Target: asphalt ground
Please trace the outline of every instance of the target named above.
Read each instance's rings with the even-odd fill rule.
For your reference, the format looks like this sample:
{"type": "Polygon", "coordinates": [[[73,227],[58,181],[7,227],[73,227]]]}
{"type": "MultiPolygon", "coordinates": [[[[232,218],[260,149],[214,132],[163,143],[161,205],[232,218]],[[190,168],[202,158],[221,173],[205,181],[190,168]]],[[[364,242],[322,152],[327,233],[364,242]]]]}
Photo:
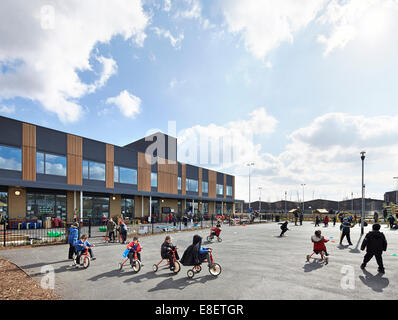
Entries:
{"type": "MultiPolygon", "coordinates": [[[[152,265],[160,260],[160,247],[165,237],[165,233],[141,238],[143,268],[136,274],[128,265],[119,272],[118,263],[123,260],[122,256],[125,246],[118,243],[105,244],[102,238],[92,239],[95,245],[94,252],[97,259],[93,261],[88,269],[78,269],[71,267],[71,261],[67,260],[68,245],[62,245],[32,248],[23,248],[0,251],[0,256],[13,262],[19,266],[40,283],[51,275],[44,273],[49,269],[54,271],[56,292],[65,299],[124,299],[179,300],[192,299],[197,300],[282,299],[319,300],[342,299],[358,300],[369,299],[396,299],[398,295],[398,231],[390,230],[383,225],[381,230],[387,238],[388,248],[383,257],[386,271],[384,275],[378,273],[375,259],[371,260],[365,270],[359,269],[365,252],[359,250],[362,240],[358,226],[351,229],[351,238],[353,245],[349,247],[345,239],[343,247],[339,245],[339,226],[319,227],[315,228],[313,222],[304,222],[302,226],[296,226],[290,222],[285,237],[279,237],[281,226],[277,223],[258,224],[243,226],[223,226],[221,235],[223,242],[207,243],[206,238],[210,229],[172,233],[173,243],[179,247],[180,258],[187,246],[191,244],[193,235],[198,234],[202,236],[204,246],[213,248],[215,261],[221,265],[222,271],[218,277],[214,277],[210,274],[206,265],[202,265],[202,271],[190,279],[186,275],[190,267],[183,267],[176,276],[167,269],[160,269],[155,274],[152,270],[152,265]],[[316,229],[320,229],[325,237],[330,240],[326,245],[329,253],[329,263],[326,265],[315,259],[306,263],[306,255],[312,253],[312,244],[310,238],[316,229]]],[[[370,225],[365,228],[365,233],[371,230],[370,225]]]]}

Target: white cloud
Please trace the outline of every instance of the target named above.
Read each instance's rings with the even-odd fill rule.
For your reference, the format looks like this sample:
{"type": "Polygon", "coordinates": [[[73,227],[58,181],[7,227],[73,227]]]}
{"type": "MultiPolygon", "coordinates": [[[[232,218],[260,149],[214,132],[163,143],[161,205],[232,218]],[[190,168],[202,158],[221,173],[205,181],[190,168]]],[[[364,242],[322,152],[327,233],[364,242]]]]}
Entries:
{"type": "Polygon", "coordinates": [[[174,48],[179,49],[181,48],[181,43],[184,38],[184,34],[181,33],[178,37],[174,37],[169,30],[162,29],[157,27],[153,27],[152,30],[159,36],[161,36],[167,39],[169,39],[170,43],[174,48]]]}
{"type": "Polygon", "coordinates": [[[175,17],[176,18],[195,19],[201,19],[201,14],[202,8],[200,2],[197,0],[186,0],[185,2],[187,6],[188,7],[184,10],[180,10],[176,12],[175,17]]]}
{"type": "Polygon", "coordinates": [[[15,112],[15,107],[13,106],[0,105],[0,113],[11,114],[15,112]]]}
{"type": "Polygon", "coordinates": [[[141,99],[131,94],[126,90],[123,90],[118,96],[109,98],[106,101],[107,104],[113,104],[117,106],[120,110],[124,116],[134,119],[141,111],[141,99]]]}
{"type": "Polygon", "coordinates": [[[65,122],[78,120],[82,114],[82,106],[78,104],[78,99],[104,85],[109,78],[116,72],[116,63],[112,58],[96,57],[103,65],[103,71],[95,82],[91,84],[84,84],[78,76],[78,71],[92,70],[89,60],[93,49],[98,43],[108,43],[115,35],[120,35],[126,40],[130,40],[141,47],[146,36],[144,31],[148,23],[148,19],[139,0],[117,0],[112,2],[112,7],[106,0],[66,1],[52,1],[51,10],[45,10],[39,1],[6,0],[0,2],[0,62],[19,62],[12,72],[0,73],[0,99],[6,99],[18,97],[39,101],[46,110],[56,113],[60,119],[65,122]]]}
{"type": "Polygon", "coordinates": [[[255,0],[248,0],[244,1],[234,0],[222,0],[223,12],[225,16],[229,31],[235,33],[241,33],[246,47],[254,56],[261,59],[265,58],[271,50],[280,46],[282,42],[293,42],[294,37],[293,34],[307,26],[324,6],[327,1],[323,0],[301,0],[303,1],[289,0],[280,1],[274,0],[261,1],[255,0]]]}
{"type": "Polygon", "coordinates": [[[163,10],[167,12],[169,12],[171,9],[171,0],[164,0],[164,6],[163,10]]]}

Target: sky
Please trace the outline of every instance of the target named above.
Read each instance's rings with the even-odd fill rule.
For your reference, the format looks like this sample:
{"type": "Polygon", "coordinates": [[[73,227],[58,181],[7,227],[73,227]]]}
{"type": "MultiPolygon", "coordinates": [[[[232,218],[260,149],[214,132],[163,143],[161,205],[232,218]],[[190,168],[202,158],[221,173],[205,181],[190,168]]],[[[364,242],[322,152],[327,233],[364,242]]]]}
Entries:
{"type": "Polygon", "coordinates": [[[308,200],[322,198],[337,200],[361,196],[361,151],[366,151],[365,168],[366,197],[382,199],[384,192],[396,189],[398,172],[398,71],[398,0],[262,0],[216,0],[210,1],[188,0],[92,0],[78,1],[2,0],[0,4],[0,115],[109,143],[122,146],[158,130],[178,138],[178,157],[180,161],[236,175],[236,198],[249,201],[249,169],[251,178],[250,200],[276,201],[286,198],[295,201],[308,200]]]}

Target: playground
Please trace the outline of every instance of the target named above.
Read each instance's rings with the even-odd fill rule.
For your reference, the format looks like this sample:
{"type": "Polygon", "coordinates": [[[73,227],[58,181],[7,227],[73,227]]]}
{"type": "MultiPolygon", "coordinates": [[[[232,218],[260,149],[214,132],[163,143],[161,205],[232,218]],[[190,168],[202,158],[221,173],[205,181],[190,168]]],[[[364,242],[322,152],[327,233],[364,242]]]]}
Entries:
{"type": "MultiPolygon", "coordinates": [[[[339,224],[319,227],[315,228],[313,222],[304,221],[302,227],[289,223],[285,237],[279,237],[281,225],[276,222],[237,226],[222,225],[222,242],[207,243],[206,238],[209,233],[209,229],[171,233],[173,244],[177,246],[181,258],[185,249],[191,244],[193,235],[198,233],[203,239],[203,246],[212,248],[215,261],[222,266],[222,273],[216,278],[209,273],[206,264],[202,265],[202,271],[190,279],[186,276],[190,267],[183,266],[178,274],[173,274],[167,269],[160,269],[155,273],[151,267],[160,260],[160,246],[164,239],[166,233],[152,235],[141,238],[143,268],[136,274],[129,266],[118,271],[118,264],[121,260],[125,246],[118,243],[105,243],[100,237],[92,241],[96,246],[94,252],[97,259],[86,269],[78,269],[71,267],[71,261],[67,260],[68,245],[60,245],[44,247],[10,249],[0,251],[0,257],[10,260],[24,270],[39,283],[44,276],[43,267],[52,266],[55,277],[55,292],[64,299],[116,299],[129,300],[136,299],[171,300],[198,299],[202,300],[245,299],[293,299],[330,300],[395,299],[398,295],[398,231],[389,229],[383,224],[381,230],[386,236],[388,247],[383,256],[386,273],[382,275],[377,273],[377,265],[375,260],[370,261],[365,271],[359,268],[365,252],[359,250],[362,240],[359,225],[351,229],[352,247],[343,241],[343,246],[339,245],[339,224]],[[326,245],[329,253],[329,263],[325,265],[313,260],[306,262],[306,255],[312,253],[312,244],[310,239],[315,230],[321,230],[323,235],[330,240],[326,245]]],[[[370,223],[365,229],[365,234],[372,229],[370,223]]]]}

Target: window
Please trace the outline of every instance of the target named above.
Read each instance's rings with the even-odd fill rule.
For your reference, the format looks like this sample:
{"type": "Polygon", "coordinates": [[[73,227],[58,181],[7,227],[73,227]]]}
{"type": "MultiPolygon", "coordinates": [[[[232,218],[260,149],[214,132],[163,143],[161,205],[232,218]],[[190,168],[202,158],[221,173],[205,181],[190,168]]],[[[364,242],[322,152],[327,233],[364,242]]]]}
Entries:
{"type": "Polygon", "coordinates": [[[151,172],[151,187],[157,187],[157,173],[151,172]]]}
{"type": "Polygon", "coordinates": [[[198,192],[198,181],[196,180],[186,178],[186,191],[197,192],[198,192]]]}
{"type": "Polygon", "coordinates": [[[104,181],[105,181],[105,164],[91,161],[83,160],[83,179],[97,180],[104,181]]]}
{"type": "Polygon", "coordinates": [[[202,193],[208,193],[208,182],[204,181],[202,181],[202,193]]]}
{"type": "Polygon", "coordinates": [[[7,216],[8,200],[8,192],[0,192],[0,217],[3,216],[7,216]]]}
{"type": "Polygon", "coordinates": [[[4,169],[11,170],[21,171],[22,156],[21,149],[10,147],[4,146],[0,146],[0,169],[4,169]]]}
{"type": "Polygon", "coordinates": [[[135,169],[131,169],[127,168],[119,167],[119,175],[120,183],[133,184],[137,184],[137,172],[135,169]]]}
{"type": "Polygon", "coordinates": [[[57,194],[35,193],[27,193],[26,207],[27,217],[36,217],[41,220],[45,220],[46,217],[56,217],[66,221],[66,194],[57,194]]]}
{"type": "Polygon", "coordinates": [[[91,221],[93,225],[99,225],[102,223],[102,219],[104,215],[109,219],[109,197],[91,196],[87,196],[83,195],[83,217],[92,219],[91,221]]]}
{"type": "Polygon", "coordinates": [[[134,199],[132,198],[122,198],[121,201],[121,212],[124,218],[128,217],[130,218],[134,218],[134,199]]]}
{"type": "Polygon", "coordinates": [[[45,174],[62,176],[66,176],[67,169],[66,168],[66,157],[46,153],[38,152],[36,154],[36,173],[41,174],[45,174]]]}
{"type": "Polygon", "coordinates": [[[180,177],[178,177],[178,190],[182,190],[182,178],[180,177]]]}
{"type": "Polygon", "coordinates": [[[226,189],[226,195],[228,196],[232,196],[232,186],[227,186],[226,189]]]}
{"type": "Polygon", "coordinates": [[[223,189],[223,185],[217,184],[216,188],[217,192],[217,195],[222,195],[224,194],[223,189]]]}
{"type": "Polygon", "coordinates": [[[119,182],[119,168],[118,166],[114,166],[114,182],[119,182]]]}

